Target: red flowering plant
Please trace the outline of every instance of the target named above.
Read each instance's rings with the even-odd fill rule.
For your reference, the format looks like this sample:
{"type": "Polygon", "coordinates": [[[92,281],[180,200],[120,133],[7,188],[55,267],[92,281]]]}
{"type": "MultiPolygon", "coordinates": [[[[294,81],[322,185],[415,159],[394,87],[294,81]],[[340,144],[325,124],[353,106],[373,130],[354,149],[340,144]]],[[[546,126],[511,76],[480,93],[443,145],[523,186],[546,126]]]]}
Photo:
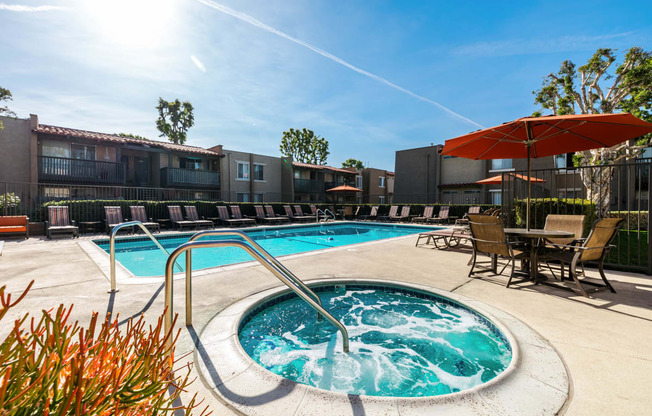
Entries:
{"type": "MultiPolygon", "coordinates": [[[[72,308],[61,305],[55,310],[43,310],[40,319],[30,318],[28,313],[16,320],[10,332],[0,345],[0,415],[121,415],[168,415],[182,408],[187,416],[199,406],[196,395],[192,396],[186,405],[175,405],[191,382],[189,363],[174,371],[174,345],[180,333],[163,333],[163,317],[159,317],[156,326],[147,325],[143,318],[128,321],[124,330],[119,329],[118,321],[106,320],[98,326],[98,313],[93,314],[86,330],[78,322],[68,323],[72,308]],[[168,337],[173,337],[172,347],[165,347],[168,337]]],[[[33,281],[13,304],[10,295],[5,293],[6,286],[0,287],[0,322],[11,308],[23,299],[32,285],[33,281]]],[[[206,408],[201,411],[201,415],[209,414],[206,408]]]]}

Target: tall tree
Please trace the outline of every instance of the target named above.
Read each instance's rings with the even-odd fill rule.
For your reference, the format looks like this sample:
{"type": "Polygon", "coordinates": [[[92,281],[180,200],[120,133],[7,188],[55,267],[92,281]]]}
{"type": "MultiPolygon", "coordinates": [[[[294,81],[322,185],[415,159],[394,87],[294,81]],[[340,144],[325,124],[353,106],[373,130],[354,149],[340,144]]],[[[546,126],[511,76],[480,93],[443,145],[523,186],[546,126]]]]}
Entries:
{"type": "Polygon", "coordinates": [[[360,170],[365,168],[363,162],[356,159],[350,158],[348,159],[342,163],[342,167],[345,168],[349,167],[353,167],[360,170]]]}
{"type": "MultiPolygon", "coordinates": [[[[625,54],[622,63],[616,63],[615,51],[611,49],[598,49],[586,64],[577,68],[572,61],[563,61],[557,74],[551,73],[545,78],[541,89],[534,91],[535,102],[556,115],[573,114],[589,114],[627,112],[647,121],[652,121],[652,53],[639,47],[632,47],[625,54]],[[610,72],[615,66],[615,72],[610,72]]],[[[576,165],[592,165],[596,168],[580,169],[580,174],[587,191],[587,196],[603,213],[608,209],[610,192],[604,192],[609,187],[613,174],[613,168],[605,168],[604,166],[624,159],[637,157],[650,142],[652,135],[646,135],[633,142],[626,142],[613,147],[597,149],[576,153],[573,158],[576,165]]],[[[542,115],[540,110],[533,115],[542,115]]]]}
{"type": "MultiPolygon", "coordinates": [[[[7,89],[0,87],[0,102],[12,100],[12,96],[11,92],[7,89]]],[[[11,116],[15,116],[15,113],[13,111],[9,110],[8,106],[0,106],[0,115],[11,116]]],[[[2,131],[3,127],[2,121],[0,121],[0,131],[1,129],[2,131]]]]}
{"type": "Polygon", "coordinates": [[[284,132],[280,146],[281,154],[287,156],[292,156],[295,161],[320,165],[325,165],[329,154],[328,148],[329,144],[325,138],[315,135],[313,131],[305,128],[298,130],[292,129],[284,132]]]}
{"type": "Polygon", "coordinates": [[[181,102],[177,99],[174,101],[169,102],[159,97],[159,103],[156,108],[159,113],[159,117],[156,122],[156,126],[161,133],[160,137],[166,137],[175,144],[185,144],[188,129],[194,125],[193,105],[189,102],[181,102]]]}

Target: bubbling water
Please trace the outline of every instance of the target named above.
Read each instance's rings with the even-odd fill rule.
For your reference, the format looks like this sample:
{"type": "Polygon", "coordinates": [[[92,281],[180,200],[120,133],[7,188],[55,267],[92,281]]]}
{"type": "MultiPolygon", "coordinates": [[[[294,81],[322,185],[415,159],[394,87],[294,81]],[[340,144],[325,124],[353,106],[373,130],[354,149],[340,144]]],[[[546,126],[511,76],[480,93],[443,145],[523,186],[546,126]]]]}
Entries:
{"type": "Polygon", "coordinates": [[[297,382],[332,391],[379,396],[408,397],[432,396],[462,391],[491,380],[507,367],[511,359],[511,348],[495,327],[486,323],[478,314],[462,306],[435,296],[425,297],[397,289],[371,290],[357,289],[344,292],[338,289],[318,292],[326,309],[344,324],[349,332],[350,350],[348,354],[342,352],[340,334],[325,320],[317,320],[314,310],[296,297],[272,305],[251,316],[241,329],[239,338],[244,349],[256,362],[274,373],[297,382]]]}

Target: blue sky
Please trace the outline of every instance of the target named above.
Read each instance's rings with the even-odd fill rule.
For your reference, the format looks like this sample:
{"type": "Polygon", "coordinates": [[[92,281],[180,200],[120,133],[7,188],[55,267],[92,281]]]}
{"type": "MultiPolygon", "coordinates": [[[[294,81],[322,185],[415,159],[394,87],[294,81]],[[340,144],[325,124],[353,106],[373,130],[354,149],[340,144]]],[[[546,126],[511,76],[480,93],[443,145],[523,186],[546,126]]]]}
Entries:
{"type": "Polygon", "coordinates": [[[306,127],[330,141],[329,165],[338,166],[350,156],[377,168],[393,170],[395,151],[430,145],[478,129],[531,114],[534,110],[532,91],[539,88],[545,75],[558,69],[565,58],[581,66],[599,47],[618,48],[621,54],[632,45],[652,50],[652,2],[548,1],[509,2],[282,0],[156,0],[0,1],[0,86],[10,89],[15,99],[8,105],[21,117],[38,114],[41,123],[111,133],[126,132],[156,139],[157,98],[189,100],[195,108],[195,125],[189,131],[187,144],[208,147],[221,144],[230,149],[277,156],[283,130],[306,127]]]}

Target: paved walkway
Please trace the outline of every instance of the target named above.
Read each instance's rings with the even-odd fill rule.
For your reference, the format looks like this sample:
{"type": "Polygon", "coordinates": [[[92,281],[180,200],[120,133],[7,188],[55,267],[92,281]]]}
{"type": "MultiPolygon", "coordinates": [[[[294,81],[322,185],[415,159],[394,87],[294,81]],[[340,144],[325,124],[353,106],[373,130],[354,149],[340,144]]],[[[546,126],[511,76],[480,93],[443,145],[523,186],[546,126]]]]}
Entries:
{"type": "MultiPolygon", "coordinates": [[[[469,249],[443,251],[413,246],[416,236],[337,249],[327,253],[298,256],[280,260],[303,280],[338,278],[370,278],[413,282],[462,294],[501,309],[523,321],[551,342],[565,360],[572,380],[570,398],[562,413],[569,415],[634,415],[649,414],[652,404],[650,389],[652,382],[652,278],[644,275],[609,271],[608,275],[618,293],[601,292],[589,299],[549,287],[520,283],[508,289],[504,288],[505,278],[500,276],[472,279],[467,278],[469,249]]],[[[6,322],[27,311],[34,313],[61,303],[74,304],[73,318],[87,324],[91,311],[111,311],[122,319],[144,313],[148,320],[154,321],[163,310],[163,291],[161,281],[136,285],[122,285],[114,296],[107,294],[108,279],[78,244],[88,237],[73,240],[63,237],[53,241],[36,238],[6,242],[0,262],[0,278],[10,292],[20,292],[33,279],[35,285],[13,315],[5,317],[6,322]]],[[[216,313],[239,299],[280,284],[261,266],[223,268],[194,278],[193,328],[183,328],[178,347],[180,353],[193,351],[192,332],[199,333],[216,313]]],[[[198,379],[191,387],[199,392],[217,415],[234,413],[203,385],[198,379]]],[[[179,313],[179,322],[185,322],[183,280],[175,282],[175,312],[179,313]]],[[[5,323],[0,329],[3,337],[8,328],[5,323]]]]}

